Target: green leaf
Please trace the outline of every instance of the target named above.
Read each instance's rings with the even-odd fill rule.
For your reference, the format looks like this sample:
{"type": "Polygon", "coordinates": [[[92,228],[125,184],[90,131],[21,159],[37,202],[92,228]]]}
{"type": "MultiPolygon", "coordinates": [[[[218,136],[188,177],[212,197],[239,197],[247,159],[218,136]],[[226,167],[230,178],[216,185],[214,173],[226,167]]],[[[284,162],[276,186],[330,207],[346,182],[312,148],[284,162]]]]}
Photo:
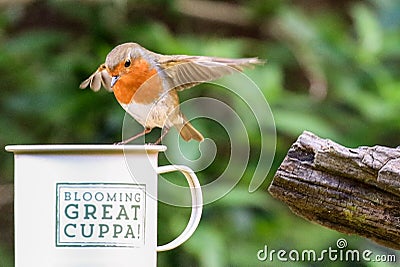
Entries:
{"type": "Polygon", "coordinates": [[[366,63],[366,64],[375,62],[381,51],[383,46],[383,41],[382,30],[376,14],[369,8],[364,4],[356,4],[352,9],[352,15],[355,22],[355,29],[358,37],[359,45],[358,49],[357,49],[360,59],[359,59],[361,63],[366,63]]]}

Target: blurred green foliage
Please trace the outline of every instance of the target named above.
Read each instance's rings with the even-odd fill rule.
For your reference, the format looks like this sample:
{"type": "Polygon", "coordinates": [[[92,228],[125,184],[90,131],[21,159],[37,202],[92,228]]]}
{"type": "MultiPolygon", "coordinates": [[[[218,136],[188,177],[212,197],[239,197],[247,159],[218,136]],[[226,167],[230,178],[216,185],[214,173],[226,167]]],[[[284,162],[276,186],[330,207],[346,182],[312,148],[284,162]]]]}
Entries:
{"type": "MultiPolygon", "coordinates": [[[[285,205],[271,198],[266,190],[274,172],[282,160],[291,144],[302,131],[308,130],[348,146],[375,145],[397,146],[400,142],[400,2],[395,0],[345,1],[265,1],[259,0],[222,2],[234,7],[243,16],[238,24],[231,21],[224,22],[222,17],[215,21],[209,18],[207,12],[194,15],[181,7],[192,5],[192,11],[197,11],[194,1],[72,1],[51,0],[47,1],[2,1],[0,8],[0,144],[57,143],[112,143],[121,139],[121,130],[124,113],[111,94],[104,91],[98,94],[78,88],[80,82],[91,74],[115,45],[129,41],[137,42],[150,50],[165,54],[190,54],[231,57],[257,56],[268,60],[267,65],[245,72],[260,88],[268,101],[274,115],[277,131],[277,149],[274,163],[268,179],[259,190],[252,194],[248,193],[247,188],[256,164],[257,155],[251,155],[251,161],[242,181],[225,197],[205,207],[203,219],[195,235],[179,249],[158,254],[159,266],[261,266],[255,255],[265,244],[274,249],[314,249],[318,251],[336,245],[336,240],[341,237],[347,238],[350,248],[371,249],[376,253],[396,253],[359,237],[347,236],[310,223],[292,214],[285,205]]],[[[191,211],[159,204],[159,243],[168,242],[184,228],[191,211]]],[[[216,133],[214,125],[199,121],[197,125],[207,137],[215,139],[222,159],[198,174],[202,182],[219,174],[229,156],[229,143],[223,140],[228,136],[216,133]]],[[[11,183],[13,179],[12,154],[0,152],[0,183],[11,183]]],[[[12,240],[0,240],[0,265],[6,267],[13,265],[12,240]]],[[[182,93],[182,98],[216,94],[206,84],[195,89],[182,93]]],[[[355,266],[355,263],[335,262],[310,263],[299,262],[290,266],[355,266]]],[[[256,148],[259,132],[249,132],[252,147],[256,148]]],[[[383,264],[363,262],[357,266],[392,266],[383,264]]],[[[2,213],[0,223],[4,224],[12,215],[2,213]]]]}

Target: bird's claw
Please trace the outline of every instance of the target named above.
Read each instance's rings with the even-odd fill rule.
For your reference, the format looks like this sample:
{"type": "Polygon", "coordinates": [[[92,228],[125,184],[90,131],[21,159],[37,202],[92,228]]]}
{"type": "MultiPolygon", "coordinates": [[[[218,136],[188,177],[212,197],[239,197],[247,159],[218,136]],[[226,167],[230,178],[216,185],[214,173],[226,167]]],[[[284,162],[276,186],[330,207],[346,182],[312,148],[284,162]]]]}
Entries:
{"type": "Polygon", "coordinates": [[[123,141],[119,141],[121,142],[117,142],[113,143],[113,145],[120,146],[120,145],[124,145],[127,143],[123,141]]]}

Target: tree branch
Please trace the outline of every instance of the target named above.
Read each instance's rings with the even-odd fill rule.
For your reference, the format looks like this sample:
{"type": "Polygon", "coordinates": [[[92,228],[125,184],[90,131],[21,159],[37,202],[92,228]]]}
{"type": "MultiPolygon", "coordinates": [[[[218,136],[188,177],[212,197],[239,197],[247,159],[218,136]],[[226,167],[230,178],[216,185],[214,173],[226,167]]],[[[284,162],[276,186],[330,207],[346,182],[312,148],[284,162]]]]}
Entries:
{"type": "Polygon", "coordinates": [[[294,213],[306,219],[347,234],[355,234],[369,238],[382,245],[396,249],[400,249],[400,149],[379,146],[369,147],[361,147],[354,149],[344,147],[326,139],[322,139],[309,132],[304,132],[290,148],[284,160],[275,175],[272,183],[269,188],[269,192],[276,198],[286,203],[294,213]]]}

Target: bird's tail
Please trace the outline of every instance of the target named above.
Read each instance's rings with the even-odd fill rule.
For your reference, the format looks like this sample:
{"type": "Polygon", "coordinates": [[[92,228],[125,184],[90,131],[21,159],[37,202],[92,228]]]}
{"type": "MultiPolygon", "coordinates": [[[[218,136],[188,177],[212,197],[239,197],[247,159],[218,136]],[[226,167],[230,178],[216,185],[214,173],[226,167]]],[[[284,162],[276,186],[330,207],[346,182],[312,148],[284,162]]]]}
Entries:
{"type": "Polygon", "coordinates": [[[202,142],[204,139],[203,135],[197,130],[194,128],[192,124],[185,119],[184,118],[184,122],[181,124],[175,125],[179,132],[181,136],[185,141],[189,141],[192,139],[202,142]]]}

